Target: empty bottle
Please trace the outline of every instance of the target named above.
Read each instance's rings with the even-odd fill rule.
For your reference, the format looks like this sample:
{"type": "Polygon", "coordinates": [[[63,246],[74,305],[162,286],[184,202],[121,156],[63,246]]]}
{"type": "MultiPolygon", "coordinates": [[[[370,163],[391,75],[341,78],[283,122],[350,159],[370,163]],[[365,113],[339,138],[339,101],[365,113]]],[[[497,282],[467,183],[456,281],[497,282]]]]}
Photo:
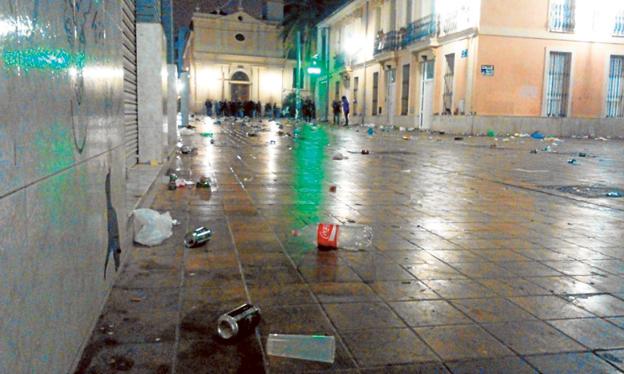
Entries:
{"type": "Polygon", "coordinates": [[[301,236],[304,240],[315,243],[319,249],[341,249],[354,251],[371,249],[372,244],[373,232],[371,227],[362,225],[346,225],[324,224],[310,225],[300,230],[293,231],[293,236],[301,236]]]}
{"type": "Polygon", "coordinates": [[[333,363],[335,359],[335,336],[316,336],[294,335],[270,334],[267,340],[267,354],[273,356],[291,358],[329,363],[333,363]]]}
{"type": "Polygon", "coordinates": [[[219,317],[217,324],[217,330],[218,334],[222,339],[227,340],[233,339],[252,332],[259,323],[261,318],[260,312],[259,308],[250,304],[244,304],[219,317]]]}

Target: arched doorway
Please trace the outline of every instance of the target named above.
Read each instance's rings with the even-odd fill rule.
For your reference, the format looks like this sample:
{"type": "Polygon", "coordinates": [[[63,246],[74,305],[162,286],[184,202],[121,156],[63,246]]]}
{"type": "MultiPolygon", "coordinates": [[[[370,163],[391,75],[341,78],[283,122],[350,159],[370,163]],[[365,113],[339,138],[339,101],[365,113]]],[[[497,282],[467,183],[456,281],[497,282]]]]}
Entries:
{"type": "Polygon", "coordinates": [[[248,75],[242,71],[238,71],[231,76],[230,83],[231,101],[248,101],[250,97],[250,83],[248,75]]]}

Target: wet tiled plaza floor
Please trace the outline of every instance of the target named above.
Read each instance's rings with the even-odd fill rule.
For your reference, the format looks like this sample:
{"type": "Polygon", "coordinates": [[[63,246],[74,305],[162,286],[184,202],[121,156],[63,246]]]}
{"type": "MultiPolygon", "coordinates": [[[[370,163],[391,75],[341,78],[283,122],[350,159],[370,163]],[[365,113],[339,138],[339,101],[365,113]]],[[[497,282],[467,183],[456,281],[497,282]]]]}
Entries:
{"type": "Polygon", "coordinates": [[[196,156],[180,156],[185,168],[191,169],[194,177],[211,174],[219,184],[211,193],[197,189],[170,191],[161,182],[152,209],[169,212],[182,223],[162,246],[133,248],[81,360],[78,372],[83,373],[258,373],[338,372],[345,373],[612,373],[624,368],[624,200],[568,194],[556,188],[564,186],[624,187],[624,142],[565,139],[550,153],[541,151],[549,143],[523,138],[510,139],[470,138],[455,141],[453,137],[415,133],[379,132],[369,138],[364,128],[302,127],[297,139],[278,135],[276,124],[252,138],[245,135],[251,129],[234,123],[202,129],[214,133],[214,144],[198,135],[182,138],[200,148],[196,156]],[[317,222],[354,223],[373,226],[375,247],[367,251],[320,251],[290,231],[317,222]],[[265,345],[269,333],[334,335],[337,339],[336,360],[332,365],[266,356],[265,345]],[[217,316],[246,301],[261,307],[263,319],[255,334],[229,345],[214,338],[217,316]],[[198,226],[209,226],[215,234],[207,247],[186,250],[182,244],[183,233],[198,226]],[[349,158],[337,162],[331,156],[338,150],[349,158]],[[575,156],[578,165],[567,164],[575,156]]]}

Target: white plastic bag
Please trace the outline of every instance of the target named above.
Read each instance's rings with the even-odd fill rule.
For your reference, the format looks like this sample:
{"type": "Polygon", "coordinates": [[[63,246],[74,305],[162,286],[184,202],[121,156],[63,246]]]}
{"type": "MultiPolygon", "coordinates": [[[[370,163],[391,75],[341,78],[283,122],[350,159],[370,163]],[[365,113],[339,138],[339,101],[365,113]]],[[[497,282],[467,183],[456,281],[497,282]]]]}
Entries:
{"type": "Polygon", "coordinates": [[[133,211],[134,219],[134,241],[137,243],[148,246],[155,246],[159,245],[173,235],[172,229],[174,221],[169,212],[161,214],[159,212],[149,209],[138,209],[133,211]]]}

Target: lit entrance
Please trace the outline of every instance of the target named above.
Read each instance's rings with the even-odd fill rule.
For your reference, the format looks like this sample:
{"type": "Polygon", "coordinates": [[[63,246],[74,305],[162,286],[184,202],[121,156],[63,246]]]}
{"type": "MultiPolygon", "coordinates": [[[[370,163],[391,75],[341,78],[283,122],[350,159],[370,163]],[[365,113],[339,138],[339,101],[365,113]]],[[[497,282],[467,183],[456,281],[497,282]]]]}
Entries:
{"type": "Polygon", "coordinates": [[[250,82],[248,76],[243,72],[240,71],[233,74],[230,81],[231,101],[248,101],[250,98],[250,82]]]}

